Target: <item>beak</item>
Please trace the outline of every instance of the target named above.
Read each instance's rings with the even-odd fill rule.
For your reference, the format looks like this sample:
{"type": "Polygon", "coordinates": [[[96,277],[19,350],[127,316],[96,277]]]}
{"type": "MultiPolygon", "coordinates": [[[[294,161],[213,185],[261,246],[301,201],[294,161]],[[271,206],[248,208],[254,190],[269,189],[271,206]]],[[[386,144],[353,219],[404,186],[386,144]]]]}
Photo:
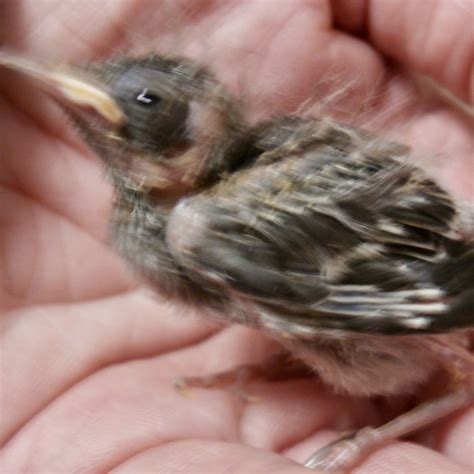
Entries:
{"type": "Polygon", "coordinates": [[[0,67],[4,67],[24,74],[31,78],[37,80],[51,92],[60,99],[64,99],[68,105],[75,105],[82,108],[91,108],[106,120],[110,124],[118,127],[125,123],[125,116],[119,105],[107,91],[105,87],[96,84],[89,78],[81,77],[81,71],[84,76],[85,71],[75,70],[65,65],[48,66],[35,62],[23,57],[2,52],[0,52],[0,67]]]}

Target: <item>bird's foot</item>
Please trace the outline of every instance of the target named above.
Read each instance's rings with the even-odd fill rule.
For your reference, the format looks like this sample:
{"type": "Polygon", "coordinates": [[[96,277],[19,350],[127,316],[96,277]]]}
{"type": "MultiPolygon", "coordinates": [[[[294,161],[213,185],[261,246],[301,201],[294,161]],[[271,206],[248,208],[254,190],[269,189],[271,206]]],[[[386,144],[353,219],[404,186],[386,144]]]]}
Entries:
{"type": "Polygon", "coordinates": [[[463,387],[455,391],[425,402],[385,424],[376,428],[366,427],[359,431],[350,433],[317,451],[303,464],[309,468],[330,472],[346,472],[364,459],[364,457],[385,444],[423,428],[471,404],[474,400],[474,391],[471,385],[464,385],[463,387]]]}
{"type": "Polygon", "coordinates": [[[230,389],[234,391],[244,400],[254,402],[260,399],[248,393],[247,388],[248,384],[255,381],[264,381],[268,382],[282,380],[312,376],[316,375],[304,363],[292,357],[286,352],[279,352],[271,356],[260,364],[251,364],[238,366],[229,370],[198,377],[181,377],[176,380],[174,384],[175,388],[185,396],[189,396],[192,388],[215,388],[230,389]]]}

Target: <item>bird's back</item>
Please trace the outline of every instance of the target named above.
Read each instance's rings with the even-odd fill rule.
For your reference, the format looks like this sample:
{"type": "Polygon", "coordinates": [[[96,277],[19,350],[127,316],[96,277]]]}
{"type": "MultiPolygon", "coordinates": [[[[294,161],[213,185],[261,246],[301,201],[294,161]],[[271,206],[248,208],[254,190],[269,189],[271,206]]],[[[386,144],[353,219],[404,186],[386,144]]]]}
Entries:
{"type": "MultiPolygon", "coordinates": [[[[280,324],[297,323],[304,325],[382,333],[399,333],[443,330],[444,319],[461,294],[469,291],[474,280],[474,260],[472,242],[464,241],[457,226],[458,216],[452,199],[419,168],[411,164],[407,148],[377,139],[351,128],[313,120],[287,118],[261,127],[257,146],[262,151],[242,168],[207,191],[188,201],[194,213],[201,214],[206,224],[193,239],[192,252],[185,257],[200,274],[216,274],[232,288],[250,296],[283,317],[280,324]],[[459,265],[466,274],[455,285],[452,275],[459,265]],[[294,315],[292,320],[287,318],[288,312],[294,315]]],[[[456,324],[462,327],[473,323],[462,316],[456,324]]]]}

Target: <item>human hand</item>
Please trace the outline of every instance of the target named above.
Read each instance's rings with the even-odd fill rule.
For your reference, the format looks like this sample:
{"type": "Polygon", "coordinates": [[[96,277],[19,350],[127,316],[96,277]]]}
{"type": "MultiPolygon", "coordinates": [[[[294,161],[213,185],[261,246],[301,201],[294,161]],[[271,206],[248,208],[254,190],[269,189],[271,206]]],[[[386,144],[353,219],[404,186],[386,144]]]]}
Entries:
{"type": "MultiPolygon", "coordinates": [[[[330,395],[317,381],[303,380],[252,385],[248,390],[262,401],[248,404],[230,392],[195,390],[191,399],[180,396],[172,387],[175,376],[207,374],[261,359],[276,347],[254,331],[237,327],[222,329],[168,302],[158,301],[145,293],[106,244],[106,223],[112,196],[99,164],[64,123],[62,112],[24,80],[1,69],[0,226],[0,296],[2,324],[1,416],[2,464],[4,472],[77,471],[239,472],[306,472],[289,459],[300,461],[331,439],[332,431],[381,422],[384,417],[371,402],[330,395]]],[[[390,72],[380,54],[390,54],[401,63],[431,75],[467,102],[472,53],[466,32],[470,29],[469,14],[460,2],[410,2],[284,1],[213,2],[190,0],[177,7],[177,2],[116,0],[108,3],[90,0],[86,3],[31,0],[6,4],[3,46],[40,58],[74,61],[105,56],[121,50],[148,51],[155,48],[198,56],[212,63],[224,80],[252,106],[251,114],[291,109],[315,95],[315,86],[329,76],[353,82],[354,92],[343,97],[345,111],[359,108],[368,96],[379,99],[359,116],[370,125],[387,115],[395,115],[399,123],[409,120],[410,126],[401,128],[403,140],[410,140],[421,153],[445,155],[429,165],[445,185],[465,197],[472,197],[472,136],[464,115],[445,106],[421,106],[416,92],[403,74],[390,72]],[[367,42],[350,34],[367,32],[367,42]],[[331,27],[331,14],[339,21],[338,29],[331,27]]],[[[470,410],[420,435],[415,443],[393,443],[370,456],[355,472],[466,472],[473,463],[470,444],[474,412],[470,410]]]]}

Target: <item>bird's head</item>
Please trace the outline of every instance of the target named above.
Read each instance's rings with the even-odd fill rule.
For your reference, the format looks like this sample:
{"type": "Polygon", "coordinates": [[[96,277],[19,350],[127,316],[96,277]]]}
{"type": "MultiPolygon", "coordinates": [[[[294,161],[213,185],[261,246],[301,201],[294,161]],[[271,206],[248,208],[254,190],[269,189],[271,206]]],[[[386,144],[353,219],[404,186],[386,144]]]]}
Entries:
{"type": "Polygon", "coordinates": [[[183,194],[209,184],[234,167],[246,145],[246,127],[234,99],[206,68],[188,59],[152,55],[140,58],[120,58],[80,67],[43,65],[20,57],[0,53],[0,65],[22,72],[37,79],[63,104],[89,144],[104,161],[116,184],[145,192],[183,194]]]}

